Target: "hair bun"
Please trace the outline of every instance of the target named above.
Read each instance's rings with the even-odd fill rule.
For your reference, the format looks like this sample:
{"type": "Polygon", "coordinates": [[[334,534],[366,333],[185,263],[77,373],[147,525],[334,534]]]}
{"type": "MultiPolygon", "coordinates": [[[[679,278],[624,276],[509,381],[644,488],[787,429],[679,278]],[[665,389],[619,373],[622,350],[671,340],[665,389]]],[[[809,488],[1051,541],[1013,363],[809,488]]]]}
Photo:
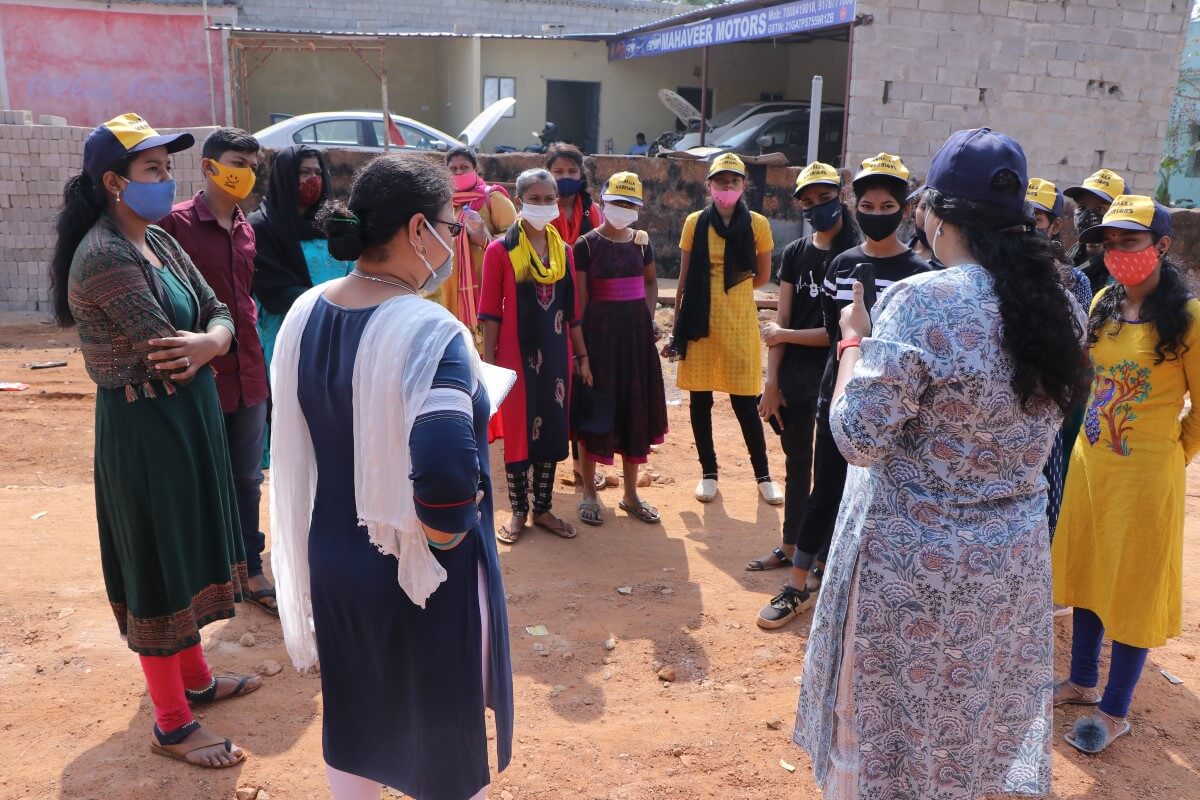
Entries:
{"type": "Polygon", "coordinates": [[[331,256],[340,261],[355,261],[361,256],[366,244],[360,219],[348,209],[343,201],[330,200],[318,212],[316,221],[318,228],[324,232],[327,240],[327,246],[331,256]]]}

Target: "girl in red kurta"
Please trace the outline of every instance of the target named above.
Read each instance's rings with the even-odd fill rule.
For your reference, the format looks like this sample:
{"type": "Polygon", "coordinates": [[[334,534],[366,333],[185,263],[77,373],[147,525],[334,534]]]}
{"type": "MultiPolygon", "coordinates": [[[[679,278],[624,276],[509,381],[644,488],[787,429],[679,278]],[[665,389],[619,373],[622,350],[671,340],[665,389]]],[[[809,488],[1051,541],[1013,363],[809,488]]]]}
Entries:
{"type": "Polygon", "coordinates": [[[558,194],[553,177],[544,170],[528,170],[517,178],[517,194],[522,206],[516,223],[485,251],[478,317],[484,328],[483,360],[516,371],[517,381],[501,406],[506,471],[512,515],[510,522],[496,531],[499,542],[516,544],[529,518],[529,471],[533,473],[533,524],[561,537],[574,538],[577,533],[574,527],[551,514],[555,466],[568,455],[570,386],[573,362],[581,378],[590,386],[591,374],[580,324],[572,253],[551,223],[558,214],[558,194]]]}

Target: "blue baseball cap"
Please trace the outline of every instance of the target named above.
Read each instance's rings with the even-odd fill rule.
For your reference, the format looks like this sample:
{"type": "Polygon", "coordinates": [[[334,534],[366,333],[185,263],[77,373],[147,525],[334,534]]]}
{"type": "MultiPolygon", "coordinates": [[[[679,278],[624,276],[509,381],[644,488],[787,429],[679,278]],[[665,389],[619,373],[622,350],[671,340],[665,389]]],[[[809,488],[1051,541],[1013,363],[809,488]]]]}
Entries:
{"type": "Polygon", "coordinates": [[[985,127],[954,132],[933,158],[925,186],[947,196],[985,203],[1020,214],[1024,213],[1025,198],[1023,191],[1003,192],[994,190],[991,185],[996,175],[1004,169],[1017,174],[1020,188],[1026,186],[1028,181],[1026,157],[1020,144],[1012,138],[985,127]]]}
{"type": "Polygon", "coordinates": [[[170,153],[178,152],[194,146],[194,136],[188,132],[160,135],[139,115],[128,112],[98,126],[87,137],[84,148],[84,170],[97,184],[104,173],[125,156],[164,145],[170,153]]]}

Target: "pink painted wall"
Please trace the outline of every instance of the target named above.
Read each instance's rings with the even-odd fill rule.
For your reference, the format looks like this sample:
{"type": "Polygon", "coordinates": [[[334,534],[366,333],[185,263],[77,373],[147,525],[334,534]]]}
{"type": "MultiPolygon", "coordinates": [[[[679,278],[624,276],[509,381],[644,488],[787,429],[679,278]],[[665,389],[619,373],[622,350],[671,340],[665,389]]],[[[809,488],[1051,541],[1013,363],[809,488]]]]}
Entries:
{"type": "MultiPolygon", "coordinates": [[[[184,127],[210,124],[210,86],[205,49],[203,18],[199,15],[138,13],[4,4],[0,6],[0,25],[10,106],[43,114],[65,116],[69,124],[89,127],[126,112],[138,112],[154,127],[184,127]]],[[[218,122],[224,121],[224,80],[219,32],[207,32],[211,38],[218,122]]]]}

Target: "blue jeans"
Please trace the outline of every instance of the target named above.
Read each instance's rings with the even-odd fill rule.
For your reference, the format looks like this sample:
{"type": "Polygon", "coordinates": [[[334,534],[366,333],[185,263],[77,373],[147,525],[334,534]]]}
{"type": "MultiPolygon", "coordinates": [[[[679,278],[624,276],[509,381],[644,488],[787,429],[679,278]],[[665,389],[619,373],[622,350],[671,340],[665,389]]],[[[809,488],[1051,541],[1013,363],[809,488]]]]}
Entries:
{"type": "Polygon", "coordinates": [[[226,433],[242,535],[247,561],[248,572],[251,577],[263,574],[261,554],[265,548],[265,536],[259,529],[262,475],[262,461],[264,434],[267,418],[268,402],[264,402],[248,407],[241,405],[234,411],[224,414],[226,433]]]}
{"type": "MultiPolygon", "coordinates": [[[[1128,715],[1135,687],[1141,675],[1149,652],[1148,648],[1137,648],[1114,641],[1108,679],[1099,708],[1105,713],[1121,719],[1128,715]]],[[[1070,681],[1080,688],[1093,688],[1098,685],[1100,653],[1104,636],[1103,624],[1097,615],[1086,609],[1074,608],[1073,615],[1072,657],[1070,672],[1070,681]]]]}

